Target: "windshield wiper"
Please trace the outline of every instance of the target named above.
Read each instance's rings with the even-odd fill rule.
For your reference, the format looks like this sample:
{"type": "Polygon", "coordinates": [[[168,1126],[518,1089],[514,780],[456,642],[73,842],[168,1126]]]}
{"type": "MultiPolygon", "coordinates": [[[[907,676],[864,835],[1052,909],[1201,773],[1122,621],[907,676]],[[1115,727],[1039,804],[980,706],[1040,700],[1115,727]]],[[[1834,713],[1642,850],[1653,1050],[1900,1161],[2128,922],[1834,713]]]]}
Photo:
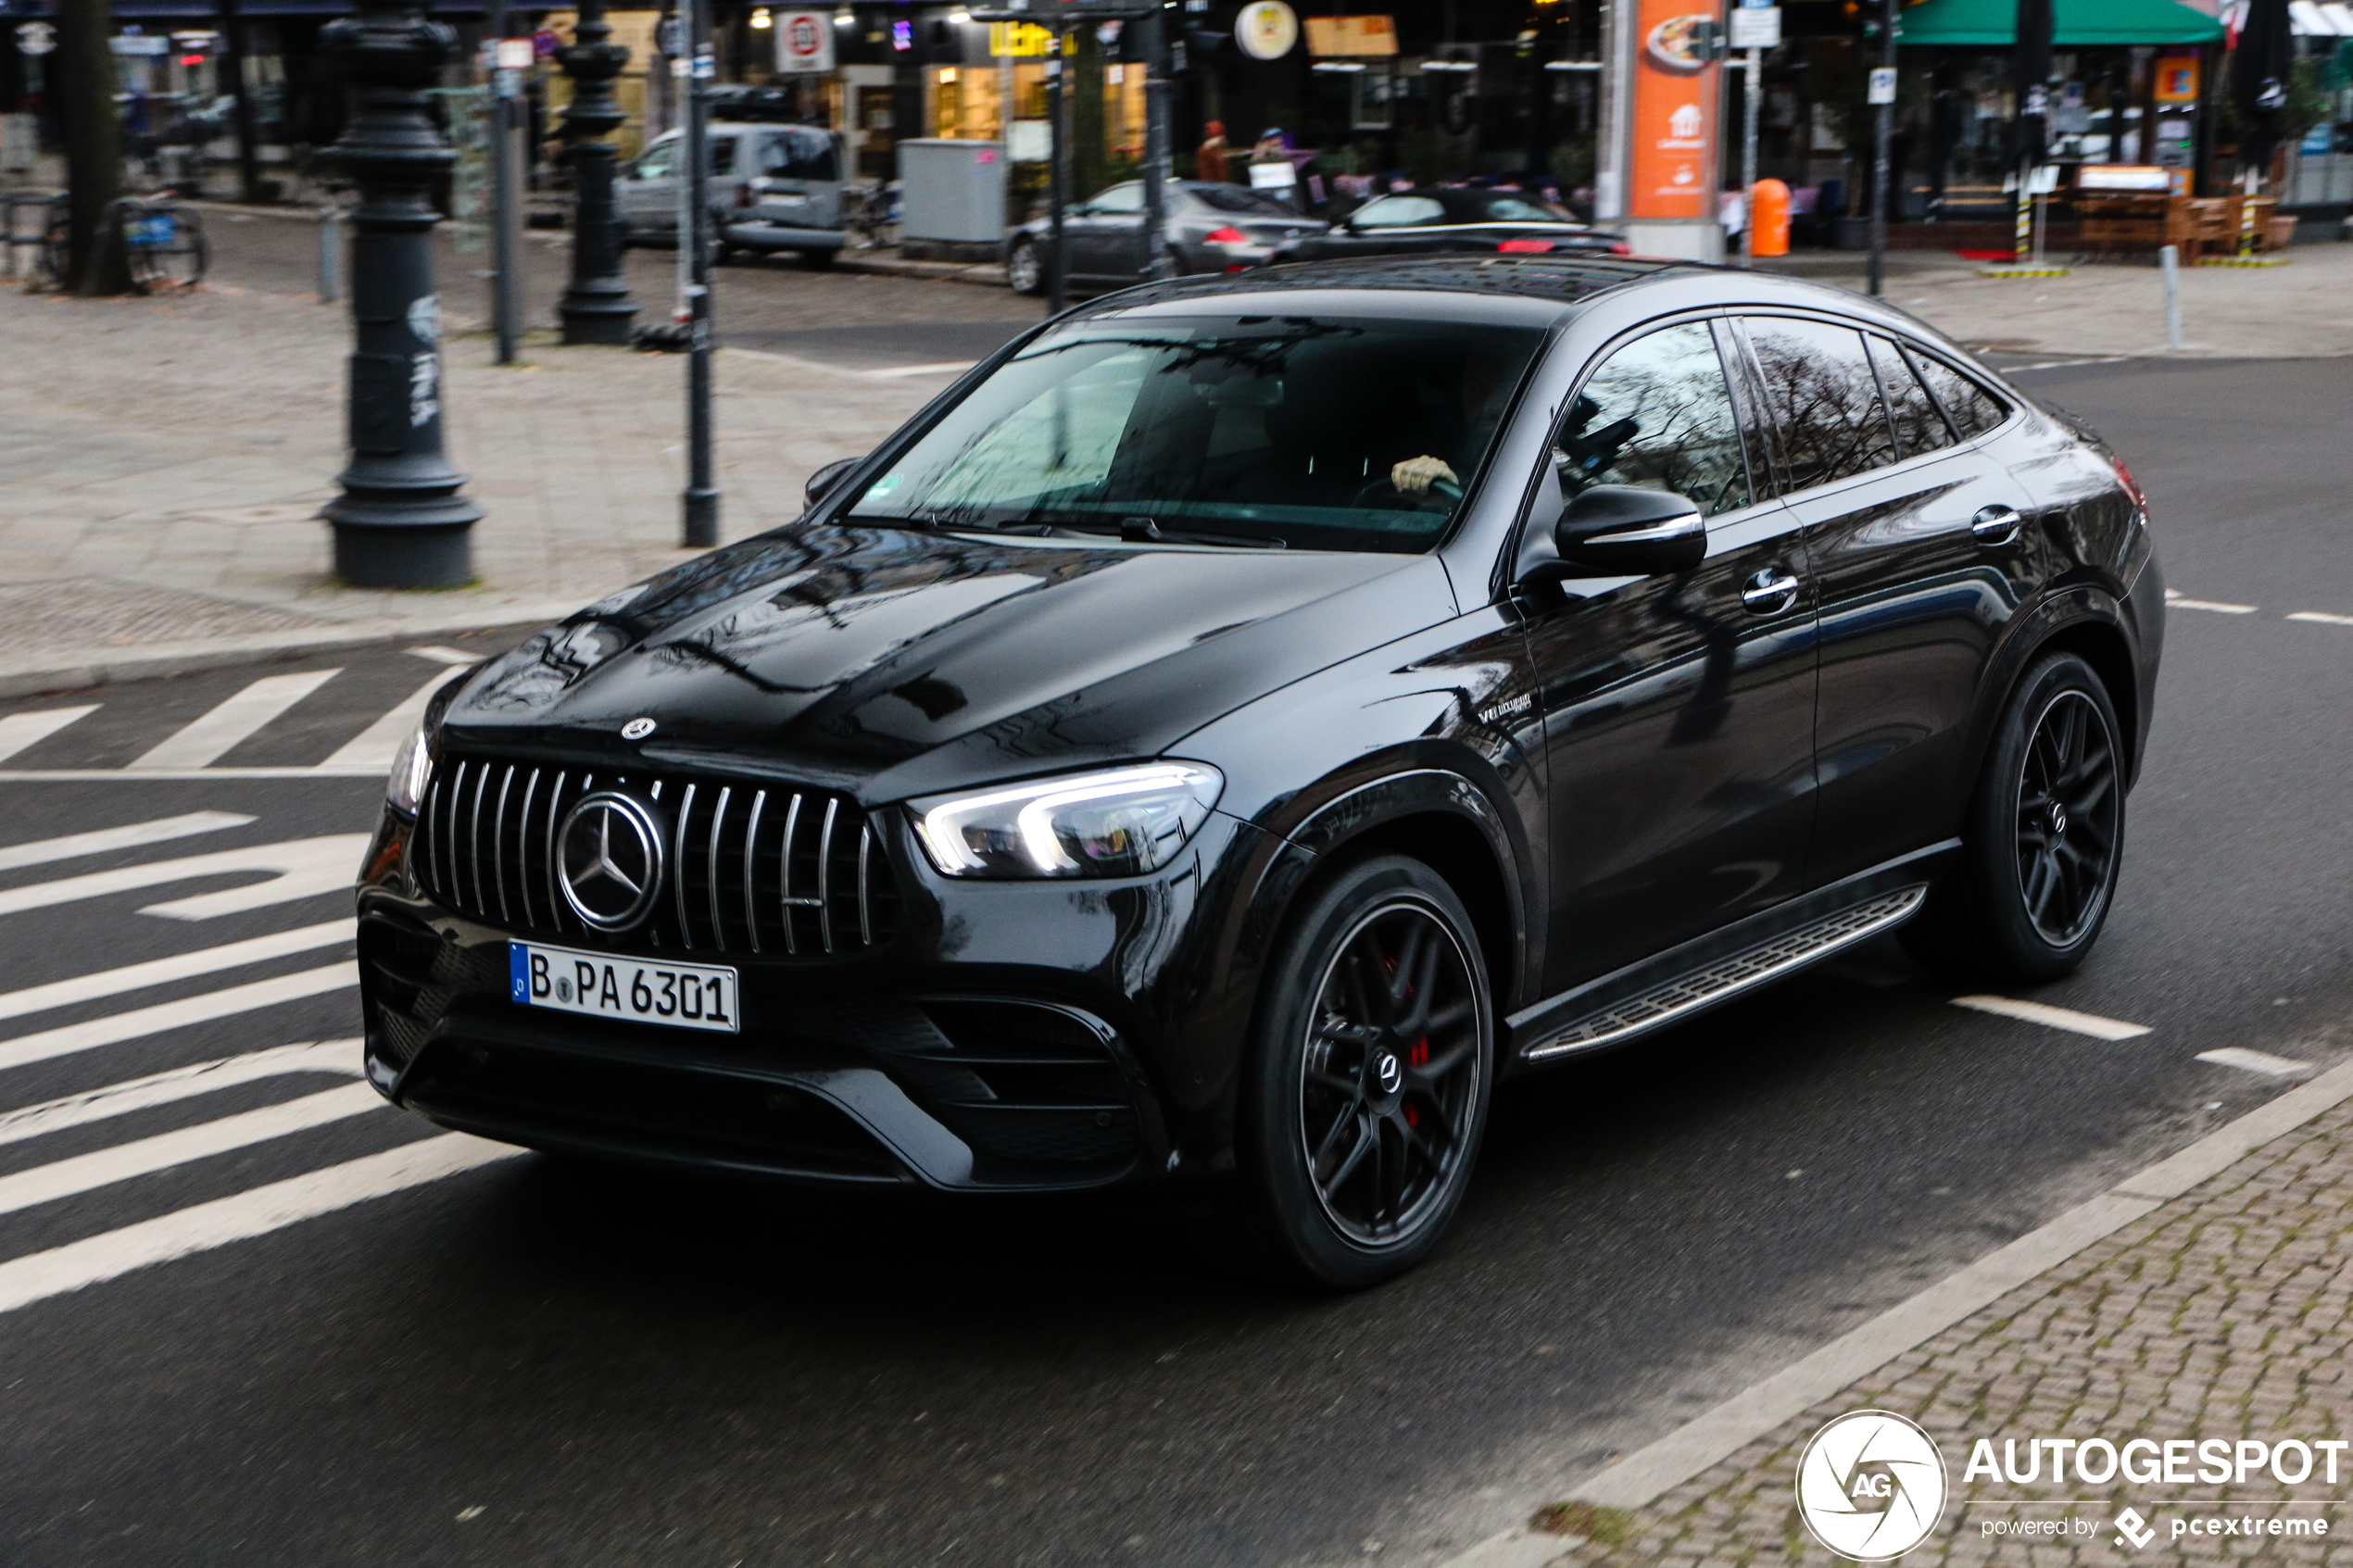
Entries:
{"type": "Polygon", "coordinates": [[[1062,532],[1116,534],[1125,541],[1138,543],[1174,543],[1280,549],[1289,547],[1282,537],[1193,529],[1164,529],[1150,517],[1129,517],[1114,521],[1059,521],[1053,525],[1062,532]]]}

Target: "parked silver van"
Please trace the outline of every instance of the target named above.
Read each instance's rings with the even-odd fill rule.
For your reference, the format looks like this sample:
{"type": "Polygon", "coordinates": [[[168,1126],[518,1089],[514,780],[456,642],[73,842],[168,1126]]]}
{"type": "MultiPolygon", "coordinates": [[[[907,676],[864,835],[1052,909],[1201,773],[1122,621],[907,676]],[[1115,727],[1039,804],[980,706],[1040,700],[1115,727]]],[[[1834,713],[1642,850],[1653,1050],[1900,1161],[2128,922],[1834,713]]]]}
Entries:
{"type": "MultiPolygon", "coordinates": [[[[826,265],[847,242],[840,188],[847,150],[839,133],[804,125],[715,122],[708,128],[706,195],[711,205],[719,260],[737,251],[794,251],[812,265],[826,265]]],[[[623,228],[623,244],[677,243],[681,134],[672,131],[650,144],[616,183],[616,200],[623,228]]]]}

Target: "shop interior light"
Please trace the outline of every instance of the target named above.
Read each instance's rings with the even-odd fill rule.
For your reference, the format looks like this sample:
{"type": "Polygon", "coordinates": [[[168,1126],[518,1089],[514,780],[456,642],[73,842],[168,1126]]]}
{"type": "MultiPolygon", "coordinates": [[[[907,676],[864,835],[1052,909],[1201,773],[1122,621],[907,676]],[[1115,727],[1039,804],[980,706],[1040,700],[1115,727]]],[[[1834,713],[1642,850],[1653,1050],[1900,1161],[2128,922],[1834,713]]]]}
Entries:
{"type": "Polygon", "coordinates": [[[1546,70],[1568,72],[1579,71],[1591,71],[1597,72],[1604,69],[1601,61],[1581,61],[1555,60],[1546,62],[1544,67],[1546,70]]]}
{"type": "Polygon", "coordinates": [[[1476,62],[1466,61],[1432,59],[1423,62],[1420,69],[1427,72],[1453,73],[1474,73],[1478,69],[1476,62]]]}
{"type": "Polygon", "coordinates": [[[1352,74],[1362,73],[1367,69],[1364,63],[1353,61],[1315,61],[1311,68],[1314,71],[1323,73],[1343,73],[1352,74]]]}
{"type": "Polygon", "coordinates": [[[951,24],[960,25],[969,24],[973,19],[968,11],[959,9],[950,13],[948,19],[951,24]]]}
{"type": "Polygon", "coordinates": [[[773,25],[772,12],[764,6],[753,10],[749,19],[749,24],[753,29],[761,30],[770,29],[773,25]]]}

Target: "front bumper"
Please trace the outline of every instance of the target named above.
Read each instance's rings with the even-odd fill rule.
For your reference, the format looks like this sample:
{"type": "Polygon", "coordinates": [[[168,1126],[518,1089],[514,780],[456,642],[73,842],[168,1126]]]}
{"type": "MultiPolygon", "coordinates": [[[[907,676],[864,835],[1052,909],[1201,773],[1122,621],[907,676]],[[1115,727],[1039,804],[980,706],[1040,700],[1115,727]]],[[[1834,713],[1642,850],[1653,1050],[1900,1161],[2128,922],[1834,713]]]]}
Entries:
{"type": "Polygon", "coordinates": [[[368,1076],[393,1101],[453,1129],[522,1145],[842,1185],[911,1185],[949,1191],[1063,1190],[1189,1180],[1226,1162],[1221,1098],[1244,1024],[1202,974],[1208,870],[1262,834],[1220,815],[1161,876],[1122,884],[955,883],[936,876],[895,823],[884,835],[903,902],[894,934],[872,949],[842,957],[696,950],[690,960],[737,970],[743,1032],[733,1035],[589,1018],[517,1004],[510,996],[509,936],[647,957],[687,958],[485,918],[435,899],[412,872],[406,820],[388,813],[359,896],[359,954],[368,1076]]]}

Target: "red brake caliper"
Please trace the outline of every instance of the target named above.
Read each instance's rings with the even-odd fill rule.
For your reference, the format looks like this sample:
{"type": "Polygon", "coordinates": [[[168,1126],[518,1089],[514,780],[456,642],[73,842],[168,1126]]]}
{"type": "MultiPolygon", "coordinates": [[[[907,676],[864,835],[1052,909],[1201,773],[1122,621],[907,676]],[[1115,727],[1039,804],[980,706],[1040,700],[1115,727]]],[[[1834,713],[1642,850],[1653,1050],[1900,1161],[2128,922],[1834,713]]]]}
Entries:
{"type": "MultiPolygon", "coordinates": [[[[1409,1064],[1416,1068],[1426,1066],[1429,1059],[1429,1043],[1426,1035],[1409,1051],[1409,1064]]],[[[1414,1105],[1409,1102],[1403,1106],[1405,1118],[1409,1126],[1418,1127],[1418,1113],[1414,1105]]]]}

